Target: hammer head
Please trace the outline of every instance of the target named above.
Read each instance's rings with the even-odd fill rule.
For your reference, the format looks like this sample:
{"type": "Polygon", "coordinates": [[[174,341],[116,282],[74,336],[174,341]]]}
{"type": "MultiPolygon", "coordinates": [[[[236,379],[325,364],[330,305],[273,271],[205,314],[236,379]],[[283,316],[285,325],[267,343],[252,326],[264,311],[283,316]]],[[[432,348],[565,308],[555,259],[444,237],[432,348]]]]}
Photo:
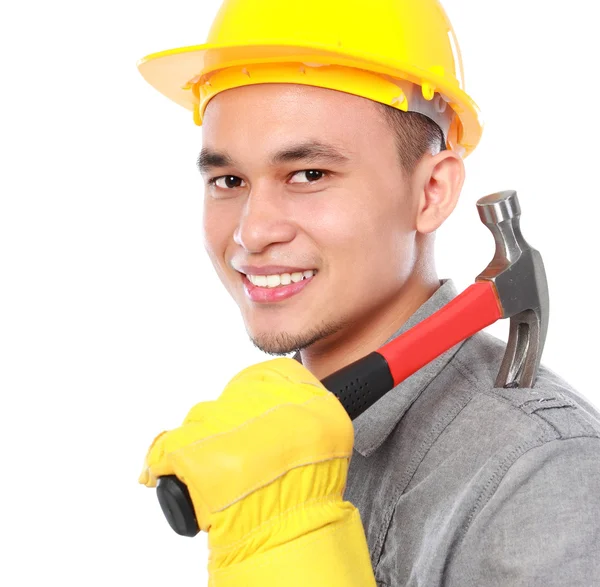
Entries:
{"type": "Polygon", "coordinates": [[[540,253],[528,244],[523,237],[520,226],[521,211],[516,192],[511,190],[493,194],[480,199],[477,203],[480,218],[493,234],[496,245],[495,255],[488,267],[475,280],[493,282],[500,302],[504,318],[511,318],[511,324],[507,349],[496,382],[496,387],[533,387],[546,337],[549,317],[549,298],[546,274],[540,253]]]}

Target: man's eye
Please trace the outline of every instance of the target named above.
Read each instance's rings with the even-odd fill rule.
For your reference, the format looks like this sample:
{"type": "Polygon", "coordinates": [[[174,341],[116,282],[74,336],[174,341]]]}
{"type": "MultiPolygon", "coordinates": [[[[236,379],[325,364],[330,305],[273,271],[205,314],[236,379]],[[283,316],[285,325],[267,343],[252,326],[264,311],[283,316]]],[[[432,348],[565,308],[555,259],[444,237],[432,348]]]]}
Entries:
{"type": "Polygon", "coordinates": [[[244,182],[241,178],[234,176],[223,176],[214,178],[209,181],[210,184],[214,185],[219,188],[224,189],[231,189],[245,186],[244,182]]]}
{"type": "Polygon", "coordinates": [[[290,181],[290,183],[302,183],[306,184],[315,182],[325,176],[325,172],[318,170],[304,170],[295,173],[292,177],[292,179],[297,177],[302,178],[297,181],[290,181]]]}

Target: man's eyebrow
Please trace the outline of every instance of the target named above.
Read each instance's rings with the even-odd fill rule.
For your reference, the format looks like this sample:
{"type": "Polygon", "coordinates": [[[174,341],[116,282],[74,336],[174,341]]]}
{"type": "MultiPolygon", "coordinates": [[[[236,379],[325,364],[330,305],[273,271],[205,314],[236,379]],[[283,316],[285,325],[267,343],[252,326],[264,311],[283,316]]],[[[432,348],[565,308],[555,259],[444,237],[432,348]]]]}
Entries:
{"type": "Polygon", "coordinates": [[[211,169],[220,167],[233,166],[233,161],[229,156],[223,153],[206,148],[202,148],[197,160],[197,166],[201,174],[207,173],[211,169]]]}
{"type": "Polygon", "coordinates": [[[272,157],[271,162],[273,166],[284,163],[299,161],[314,162],[323,160],[328,162],[341,164],[349,162],[350,158],[340,151],[331,145],[315,141],[311,141],[290,146],[278,152],[272,157]]]}
{"type": "MultiPolygon", "coordinates": [[[[326,161],[332,163],[342,164],[350,161],[349,157],[331,145],[315,141],[311,141],[289,146],[288,146],[273,155],[270,162],[272,166],[297,161],[305,161],[309,163],[320,161],[326,161]]],[[[223,152],[215,151],[208,148],[203,148],[197,160],[197,166],[199,170],[203,174],[214,168],[234,166],[232,158],[223,152]]]]}

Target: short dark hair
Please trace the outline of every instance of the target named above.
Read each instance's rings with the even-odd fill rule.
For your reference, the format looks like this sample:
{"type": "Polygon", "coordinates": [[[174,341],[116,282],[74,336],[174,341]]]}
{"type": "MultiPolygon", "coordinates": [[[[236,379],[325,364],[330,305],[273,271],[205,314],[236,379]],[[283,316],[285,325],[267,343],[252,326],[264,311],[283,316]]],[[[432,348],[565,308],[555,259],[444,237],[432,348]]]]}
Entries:
{"type": "Polygon", "coordinates": [[[377,102],[376,105],[380,110],[396,135],[396,143],[402,169],[410,176],[425,153],[436,153],[447,149],[441,128],[429,118],[417,112],[405,112],[391,106],[377,102]]]}

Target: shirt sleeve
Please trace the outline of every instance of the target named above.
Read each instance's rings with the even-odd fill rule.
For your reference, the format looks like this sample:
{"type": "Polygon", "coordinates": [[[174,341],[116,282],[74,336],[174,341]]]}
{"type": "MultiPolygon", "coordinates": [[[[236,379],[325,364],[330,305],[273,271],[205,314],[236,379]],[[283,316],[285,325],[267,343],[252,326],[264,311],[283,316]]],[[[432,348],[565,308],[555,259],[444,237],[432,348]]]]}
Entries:
{"type": "Polygon", "coordinates": [[[447,563],[444,583],[446,587],[538,587],[589,587],[600,584],[600,438],[580,437],[553,441],[531,450],[520,457],[509,469],[490,498],[484,503],[478,505],[470,524],[447,563]]]}

